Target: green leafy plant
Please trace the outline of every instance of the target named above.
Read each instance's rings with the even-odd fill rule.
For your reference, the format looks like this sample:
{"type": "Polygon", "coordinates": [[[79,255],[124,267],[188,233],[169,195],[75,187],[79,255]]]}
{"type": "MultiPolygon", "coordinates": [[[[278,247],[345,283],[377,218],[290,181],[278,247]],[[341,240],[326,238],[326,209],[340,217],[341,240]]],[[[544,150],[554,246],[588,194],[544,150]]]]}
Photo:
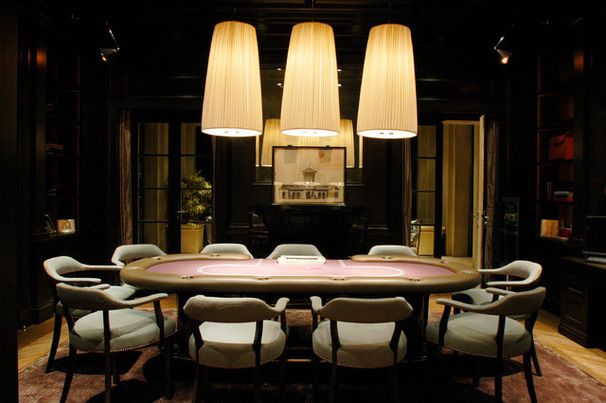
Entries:
{"type": "Polygon", "coordinates": [[[183,177],[181,181],[182,193],[182,198],[181,209],[183,213],[182,218],[182,222],[196,222],[203,221],[210,213],[212,198],[212,185],[198,172],[183,177]]]}

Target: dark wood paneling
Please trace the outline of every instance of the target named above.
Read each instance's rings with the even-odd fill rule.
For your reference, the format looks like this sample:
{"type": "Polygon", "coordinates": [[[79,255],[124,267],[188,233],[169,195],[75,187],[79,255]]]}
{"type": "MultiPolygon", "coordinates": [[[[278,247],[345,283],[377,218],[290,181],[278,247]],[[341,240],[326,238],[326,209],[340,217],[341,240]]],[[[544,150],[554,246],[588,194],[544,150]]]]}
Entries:
{"type": "MultiPolygon", "coordinates": [[[[464,1],[442,7],[415,1],[331,1],[313,2],[250,1],[210,2],[182,1],[176,4],[141,5],[136,2],[118,8],[99,10],[113,25],[122,49],[112,66],[124,78],[113,85],[125,91],[113,103],[122,107],[161,107],[179,109],[192,104],[202,96],[208,50],[214,24],[225,19],[236,19],[253,24],[257,31],[263,80],[264,119],[279,117],[282,91],[276,84],[282,80],[284,72],[275,69],[285,65],[290,33],[294,24],[312,20],[330,24],[335,34],[338,64],[342,69],[339,79],[342,86],[340,90],[341,117],[354,120],[355,124],[362,67],[368,34],[372,26],[387,22],[403,23],[411,27],[414,41],[419,105],[420,114],[478,115],[501,110],[503,92],[492,47],[502,24],[495,22],[489,6],[464,1]]],[[[365,140],[364,169],[347,175],[358,180],[347,188],[347,204],[353,207],[364,207],[368,212],[368,243],[402,243],[402,148],[400,142],[365,140]]],[[[264,184],[255,184],[254,143],[251,139],[217,139],[215,189],[215,228],[217,241],[245,242],[248,235],[249,207],[271,203],[271,187],[264,184]]],[[[499,18],[508,19],[507,14],[497,14],[499,18]]]]}
{"type": "Polygon", "coordinates": [[[0,127],[0,176],[3,187],[0,208],[3,226],[3,230],[0,234],[0,247],[2,251],[0,258],[0,273],[3,280],[0,289],[0,355],[4,363],[0,367],[0,379],[2,379],[2,398],[7,401],[17,401],[17,339],[15,330],[17,326],[17,273],[19,265],[21,229],[21,219],[23,212],[20,207],[23,180],[20,169],[20,152],[18,126],[17,94],[18,56],[18,18],[13,1],[0,4],[0,75],[2,79],[0,83],[0,127]]]}

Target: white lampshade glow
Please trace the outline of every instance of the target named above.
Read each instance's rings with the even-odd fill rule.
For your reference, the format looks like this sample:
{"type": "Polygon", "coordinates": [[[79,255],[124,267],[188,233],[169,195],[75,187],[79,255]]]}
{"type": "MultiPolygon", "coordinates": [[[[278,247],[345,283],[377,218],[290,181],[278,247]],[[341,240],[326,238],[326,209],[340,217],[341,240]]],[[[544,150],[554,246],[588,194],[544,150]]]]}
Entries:
{"type": "Polygon", "coordinates": [[[345,119],[340,119],[340,128],[337,136],[322,137],[296,136],[287,136],[280,133],[280,119],[266,119],[265,128],[261,138],[262,142],[262,147],[258,145],[259,137],[257,140],[257,150],[261,149],[260,166],[271,167],[272,165],[273,146],[280,146],[307,147],[346,147],[346,167],[351,168],[355,167],[355,152],[354,145],[353,124],[351,120],[345,119]]]}
{"type": "Polygon", "coordinates": [[[281,132],[288,135],[317,137],[326,136],[336,136],[340,129],[340,116],[338,92],[338,79],[334,36],[332,28],[326,24],[315,22],[307,22],[294,25],[291,35],[288,52],[281,109],[281,132]]]}
{"type": "Polygon", "coordinates": [[[235,21],[226,21],[216,25],[213,34],[209,56],[202,111],[201,131],[211,135],[231,137],[240,137],[257,136],[261,134],[263,128],[261,86],[258,48],[255,28],[251,25],[235,21]]]}
{"type": "Polygon", "coordinates": [[[360,95],[357,124],[357,129],[360,136],[385,139],[397,139],[413,137],[417,135],[417,105],[413,49],[410,28],[397,24],[385,24],[371,28],[366,50],[360,95]]]}
{"type": "Polygon", "coordinates": [[[300,138],[293,136],[286,136],[280,133],[280,119],[266,119],[263,135],[257,139],[262,141],[261,154],[261,166],[272,167],[273,147],[276,146],[299,146],[300,138]]]}

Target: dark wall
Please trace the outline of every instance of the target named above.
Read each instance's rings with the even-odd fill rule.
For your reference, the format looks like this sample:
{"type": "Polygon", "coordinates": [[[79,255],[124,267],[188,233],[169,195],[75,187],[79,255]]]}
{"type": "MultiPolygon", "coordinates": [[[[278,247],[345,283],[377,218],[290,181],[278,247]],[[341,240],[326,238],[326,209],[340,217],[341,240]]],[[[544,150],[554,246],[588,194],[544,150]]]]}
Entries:
{"type": "Polygon", "coordinates": [[[17,124],[18,104],[17,93],[18,39],[18,14],[12,2],[3,2],[0,6],[0,75],[2,79],[0,83],[0,127],[0,176],[3,187],[0,208],[3,226],[0,236],[0,247],[2,251],[0,258],[0,273],[3,280],[0,289],[0,355],[3,359],[3,363],[0,367],[0,378],[2,382],[3,399],[7,401],[17,401],[17,341],[16,337],[17,319],[17,271],[19,259],[19,240],[21,236],[21,222],[20,197],[22,181],[18,156],[20,152],[19,136],[17,124]]]}
{"type": "Polygon", "coordinates": [[[606,45],[602,39],[606,34],[606,28],[601,20],[597,19],[597,14],[591,14],[587,20],[588,27],[583,38],[588,48],[584,62],[587,70],[584,86],[588,91],[586,102],[587,106],[583,112],[583,116],[587,123],[585,128],[583,148],[584,166],[583,178],[587,181],[586,186],[587,191],[586,196],[587,201],[584,207],[585,214],[606,215],[606,84],[606,45]]]}
{"type": "MultiPolygon", "coordinates": [[[[371,27],[385,22],[402,23],[411,27],[414,42],[420,122],[427,116],[438,122],[441,116],[469,118],[500,111],[503,95],[502,76],[492,48],[500,31],[509,24],[495,19],[494,5],[474,4],[464,1],[449,3],[438,9],[431,5],[401,2],[370,2],[317,2],[314,9],[308,3],[245,2],[183,2],[169,7],[156,5],[122,7],[112,11],[100,10],[112,23],[122,48],[112,67],[115,71],[113,108],[148,109],[200,110],[208,51],[214,23],[234,18],[256,26],[263,74],[285,65],[290,31],[295,23],[313,20],[330,24],[334,30],[338,63],[341,68],[341,109],[343,118],[356,119],[359,85],[367,38],[371,27]]],[[[368,243],[402,243],[402,144],[398,142],[364,140],[364,167],[348,173],[347,205],[366,209],[368,216],[368,243]]],[[[269,182],[260,179],[254,168],[254,139],[216,139],[215,224],[217,241],[247,242],[250,207],[271,204],[271,187],[269,182]]],[[[282,90],[264,84],[264,119],[278,117],[282,90]]]]}

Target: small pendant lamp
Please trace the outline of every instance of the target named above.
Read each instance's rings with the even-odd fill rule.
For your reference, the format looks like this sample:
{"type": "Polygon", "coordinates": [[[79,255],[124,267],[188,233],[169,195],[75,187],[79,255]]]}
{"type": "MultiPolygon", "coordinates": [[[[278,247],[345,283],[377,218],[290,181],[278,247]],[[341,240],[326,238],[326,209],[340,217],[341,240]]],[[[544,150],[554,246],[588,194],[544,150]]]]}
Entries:
{"type": "Polygon", "coordinates": [[[371,28],[366,50],[360,95],[357,124],[357,129],[360,136],[385,139],[399,139],[417,136],[417,105],[413,49],[410,28],[397,24],[385,24],[371,28]]]}
{"type": "Polygon", "coordinates": [[[289,45],[283,90],[280,123],[280,129],[283,134],[295,136],[311,136],[315,137],[330,136],[336,136],[340,129],[340,116],[338,92],[338,79],[334,36],[332,28],[326,24],[315,22],[308,22],[295,25],[292,31],[289,45]]]}
{"type": "Polygon", "coordinates": [[[213,34],[209,56],[202,111],[201,131],[212,135],[230,137],[240,137],[257,136],[261,134],[263,128],[261,86],[258,48],[255,28],[251,25],[235,21],[226,21],[216,25],[213,34]]]}

